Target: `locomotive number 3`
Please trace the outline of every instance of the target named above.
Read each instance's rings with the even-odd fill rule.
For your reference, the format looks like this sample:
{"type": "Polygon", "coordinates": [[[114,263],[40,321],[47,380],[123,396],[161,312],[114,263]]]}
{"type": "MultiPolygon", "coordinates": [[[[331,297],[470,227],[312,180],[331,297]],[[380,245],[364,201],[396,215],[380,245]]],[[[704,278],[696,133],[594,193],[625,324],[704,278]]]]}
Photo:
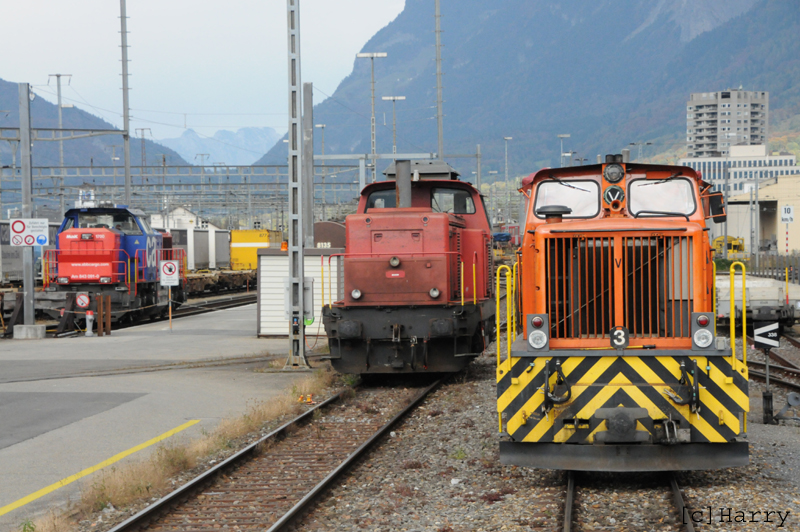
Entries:
{"type": "Polygon", "coordinates": [[[629,332],[626,327],[620,326],[616,326],[610,330],[611,347],[620,350],[627,348],[629,344],[629,332]]]}

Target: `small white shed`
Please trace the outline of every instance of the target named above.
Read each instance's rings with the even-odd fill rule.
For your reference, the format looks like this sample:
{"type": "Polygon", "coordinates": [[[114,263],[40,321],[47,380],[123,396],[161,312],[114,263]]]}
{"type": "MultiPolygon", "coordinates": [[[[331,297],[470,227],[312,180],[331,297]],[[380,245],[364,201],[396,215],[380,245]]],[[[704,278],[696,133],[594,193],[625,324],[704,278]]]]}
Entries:
{"type": "MultiPolygon", "coordinates": [[[[284,280],[289,274],[288,252],[272,248],[263,248],[258,250],[258,259],[257,336],[262,337],[278,338],[283,337],[288,338],[289,322],[285,319],[284,308],[284,280]]],[[[343,299],[342,287],[343,281],[342,255],[345,249],[329,248],[314,248],[304,250],[304,276],[314,278],[313,292],[315,311],[313,324],[306,327],[306,336],[325,336],[321,310],[323,303],[329,304],[332,295],[333,300],[343,299]],[[324,299],[323,296],[323,264],[324,266],[324,299]],[[328,266],[330,258],[330,270],[328,266]]]]}

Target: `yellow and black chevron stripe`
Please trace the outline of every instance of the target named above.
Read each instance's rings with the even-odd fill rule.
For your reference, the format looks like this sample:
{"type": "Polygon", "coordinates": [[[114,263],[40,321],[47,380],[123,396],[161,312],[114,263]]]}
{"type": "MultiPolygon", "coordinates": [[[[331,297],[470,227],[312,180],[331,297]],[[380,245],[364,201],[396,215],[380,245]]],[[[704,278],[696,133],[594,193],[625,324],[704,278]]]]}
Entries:
{"type": "MultiPolygon", "coordinates": [[[[654,435],[654,422],[667,419],[678,421],[681,428],[691,427],[691,442],[729,442],[746,431],[746,414],[749,410],[747,368],[737,359],[731,367],[731,356],[693,356],[619,356],[511,358],[511,368],[506,360],[497,369],[498,412],[502,414],[508,435],[516,442],[592,443],[597,432],[605,429],[604,420],[593,418],[597,409],[622,406],[648,409],[649,418],[637,422],[637,430],[646,430],[654,435]],[[543,389],[546,362],[552,358],[559,358],[566,381],[571,385],[571,397],[567,402],[553,405],[546,413],[541,410],[546,398],[543,389]],[[693,360],[697,362],[699,378],[699,406],[694,413],[689,405],[678,405],[667,393],[680,395],[681,361],[689,368],[693,367],[693,360]],[[575,419],[588,421],[578,424],[571,423],[575,419]]],[[[550,390],[556,385],[556,375],[550,374],[550,390]]]]}

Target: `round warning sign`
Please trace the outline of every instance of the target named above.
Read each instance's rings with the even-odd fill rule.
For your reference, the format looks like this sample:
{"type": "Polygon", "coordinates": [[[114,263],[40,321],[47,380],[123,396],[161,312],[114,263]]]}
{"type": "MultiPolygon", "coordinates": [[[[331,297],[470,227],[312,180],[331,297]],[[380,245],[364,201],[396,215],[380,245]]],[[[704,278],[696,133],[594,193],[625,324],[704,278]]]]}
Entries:
{"type": "Polygon", "coordinates": [[[28,245],[33,245],[35,241],[35,238],[31,235],[26,235],[24,239],[25,244],[28,245]]]}
{"type": "Polygon", "coordinates": [[[176,264],[170,261],[164,261],[162,267],[163,274],[169,276],[175,275],[174,274],[176,270],[176,264]]]}
{"type": "Polygon", "coordinates": [[[11,227],[12,232],[17,233],[22,233],[24,232],[26,228],[26,224],[21,220],[16,220],[12,222],[11,227]]]}
{"type": "Polygon", "coordinates": [[[88,307],[90,303],[90,299],[88,295],[89,294],[78,294],[76,298],[76,305],[81,308],[86,308],[88,307]]]}
{"type": "Polygon", "coordinates": [[[23,244],[23,240],[22,236],[18,235],[14,235],[12,238],[12,243],[15,245],[20,246],[23,244]]]}

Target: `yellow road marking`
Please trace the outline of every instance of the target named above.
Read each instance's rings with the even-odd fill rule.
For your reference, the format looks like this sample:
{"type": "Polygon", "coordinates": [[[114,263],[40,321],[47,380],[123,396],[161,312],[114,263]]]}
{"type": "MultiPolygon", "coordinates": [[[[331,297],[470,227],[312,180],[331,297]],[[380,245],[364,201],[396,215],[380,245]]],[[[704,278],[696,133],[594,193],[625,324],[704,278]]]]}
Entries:
{"type": "Polygon", "coordinates": [[[168,438],[198,423],[201,420],[192,420],[177,427],[154,438],[120,453],[94,466],[90,467],[39,490],[10,504],[0,508],[0,516],[4,515],[52,492],[71,483],[121,460],[126,457],[168,438]]]}

